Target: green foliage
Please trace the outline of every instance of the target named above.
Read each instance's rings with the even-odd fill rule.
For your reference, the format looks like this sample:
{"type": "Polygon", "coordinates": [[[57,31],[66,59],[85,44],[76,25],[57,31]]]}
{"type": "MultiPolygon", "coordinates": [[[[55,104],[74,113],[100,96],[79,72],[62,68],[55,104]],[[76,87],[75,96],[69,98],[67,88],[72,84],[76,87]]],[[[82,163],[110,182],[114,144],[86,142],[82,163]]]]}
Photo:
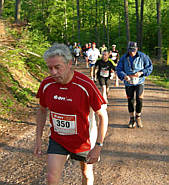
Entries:
{"type": "Polygon", "coordinates": [[[153,66],[153,70],[152,74],[149,78],[155,83],[161,86],[169,89],[169,66],[162,64],[164,65],[160,64],[154,64],[153,66]]]}
{"type": "Polygon", "coordinates": [[[3,16],[4,18],[9,19],[10,18],[11,20],[11,17],[13,21],[14,19],[15,11],[14,13],[15,7],[15,1],[8,1],[10,0],[6,1],[7,0],[4,1],[3,16]]]}
{"type": "Polygon", "coordinates": [[[9,88],[9,89],[14,96],[15,99],[16,97],[16,100],[24,105],[28,104],[27,103],[32,101],[32,94],[33,94],[31,90],[28,88],[20,88],[22,89],[18,88],[18,87],[15,83],[13,86],[9,88]]]}
{"type": "MultiPolygon", "coordinates": [[[[47,73],[46,65],[43,59],[30,54],[30,52],[43,56],[44,51],[54,42],[78,42],[78,29],[77,4],[76,0],[59,0],[55,1],[51,0],[46,1],[42,0],[36,0],[32,1],[22,0],[21,7],[21,24],[23,23],[27,26],[21,27],[19,32],[17,29],[11,28],[7,30],[17,42],[13,44],[14,50],[10,50],[3,55],[9,61],[8,66],[24,71],[23,68],[27,69],[32,76],[35,76],[39,82],[47,73]]],[[[103,43],[110,44],[109,47],[114,43],[116,44],[121,56],[126,50],[126,30],[124,12],[124,1],[118,0],[113,1],[109,0],[84,0],[79,2],[79,6],[80,32],[80,41],[82,45],[87,42],[91,42],[93,41],[98,42],[98,47],[103,43]],[[108,33],[109,35],[109,41],[108,38],[108,33]]],[[[156,1],[150,0],[145,2],[144,9],[143,32],[143,47],[142,51],[153,57],[156,55],[157,39],[157,18],[156,1]]],[[[169,35],[169,23],[168,19],[169,15],[169,1],[161,1],[161,16],[162,24],[161,24],[163,40],[162,41],[162,50],[164,59],[166,59],[166,52],[168,47],[169,35]]],[[[129,0],[129,16],[131,40],[136,40],[136,19],[135,0],[129,0]]],[[[15,1],[6,0],[4,4],[3,15],[4,18],[9,18],[10,20],[14,20],[15,8],[15,1]]],[[[23,92],[19,91],[18,97],[22,97],[21,99],[28,96],[24,88],[23,92]]],[[[139,15],[140,13],[140,0],[139,1],[139,15]]],[[[11,88],[11,90],[15,89],[15,86],[11,88]]]]}
{"type": "Polygon", "coordinates": [[[14,102],[9,98],[4,99],[4,97],[1,97],[0,100],[1,105],[8,108],[12,107],[14,104],[14,102]]]}
{"type": "Polygon", "coordinates": [[[15,110],[13,107],[14,106],[14,102],[9,98],[1,97],[0,100],[1,107],[0,110],[1,110],[0,114],[2,114],[9,113],[12,109],[15,110]]]}
{"type": "Polygon", "coordinates": [[[38,89],[40,81],[47,75],[47,68],[45,63],[42,57],[37,57],[36,54],[42,56],[44,52],[50,45],[46,40],[45,36],[39,30],[35,30],[31,31],[28,29],[22,29],[22,31],[18,30],[17,27],[14,29],[8,27],[6,30],[8,35],[12,35],[13,39],[16,39],[16,42],[11,46],[9,48],[13,49],[8,49],[8,46],[4,47],[0,46],[0,49],[5,51],[1,57],[0,62],[0,82],[5,85],[1,88],[5,91],[1,91],[1,95],[0,104],[1,105],[0,112],[5,113],[15,111],[15,106],[16,102],[24,106],[33,101],[34,101],[35,95],[38,89]],[[5,98],[7,93],[10,98],[5,98]],[[32,79],[32,81],[29,80],[32,79]]]}
{"type": "MultiPolygon", "coordinates": [[[[39,41],[40,48],[47,47],[41,44],[47,41],[51,43],[56,42],[76,42],[80,41],[82,44],[94,41],[101,45],[103,43],[109,44],[116,43],[120,52],[126,47],[126,32],[124,12],[124,1],[118,0],[113,1],[109,0],[84,0],[79,2],[79,8],[80,16],[79,14],[80,24],[80,40],[78,40],[78,27],[77,20],[78,22],[76,0],[59,0],[55,1],[51,0],[46,1],[42,0],[36,0],[32,1],[22,0],[21,9],[21,21],[28,25],[27,29],[31,32],[27,32],[29,35],[24,36],[32,39],[26,41],[30,48],[32,47],[33,51],[38,50],[38,48],[33,48],[39,41]],[[109,35],[109,42],[108,39],[108,33],[109,35]]],[[[143,51],[152,56],[156,54],[155,48],[157,47],[157,20],[156,0],[150,0],[148,1],[144,1],[144,9],[143,32],[143,51]]],[[[161,24],[163,38],[162,42],[163,46],[163,54],[165,54],[168,46],[169,34],[169,23],[168,19],[169,15],[169,1],[161,1],[161,14],[162,26],[161,24]]],[[[136,40],[136,19],[135,0],[129,0],[129,14],[130,30],[131,40],[136,40]]],[[[5,3],[5,7],[3,13],[3,17],[14,17],[15,1],[6,0],[5,3]]],[[[140,13],[140,7],[141,1],[139,0],[139,15],[140,13]]],[[[164,55],[164,56],[166,60],[166,55],[164,55]]]]}

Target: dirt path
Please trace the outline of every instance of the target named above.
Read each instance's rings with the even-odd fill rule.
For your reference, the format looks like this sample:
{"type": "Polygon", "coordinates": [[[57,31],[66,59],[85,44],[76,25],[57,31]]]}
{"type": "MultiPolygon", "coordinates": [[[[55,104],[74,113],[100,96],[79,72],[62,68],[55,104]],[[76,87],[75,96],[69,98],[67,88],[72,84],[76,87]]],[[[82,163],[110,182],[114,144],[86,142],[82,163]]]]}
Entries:
{"type": "MultiPolygon", "coordinates": [[[[145,84],[145,95],[143,113],[143,117],[144,129],[128,129],[127,126],[128,121],[127,104],[125,96],[124,87],[122,83],[116,88],[112,83],[108,109],[109,119],[109,126],[103,149],[102,150],[101,161],[94,165],[95,181],[95,185],[169,185],[169,90],[164,89],[149,82],[145,84]]],[[[9,133],[5,137],[0,137],[0,185],[15,185],[20,184],[29,185],[46,185],[46,155],[44,154],[39,160],[32,155],[35,129],[35,118],[31,115],[29,122],[20,123],[16,121],[6,120],[0,120],[0,132],[7,131],[9,133]]],[[[66,164],[60,184],[65,185],[80,185],[81,177],[79,163],[75,161],[69,160],[66,164]]],[[[45,153],[47,147],[49,125],[48,124],[45,128],[43,149],[45,153]]],[[[78,70],[89,74],[84,64],[81,64],[78,70]]]]}

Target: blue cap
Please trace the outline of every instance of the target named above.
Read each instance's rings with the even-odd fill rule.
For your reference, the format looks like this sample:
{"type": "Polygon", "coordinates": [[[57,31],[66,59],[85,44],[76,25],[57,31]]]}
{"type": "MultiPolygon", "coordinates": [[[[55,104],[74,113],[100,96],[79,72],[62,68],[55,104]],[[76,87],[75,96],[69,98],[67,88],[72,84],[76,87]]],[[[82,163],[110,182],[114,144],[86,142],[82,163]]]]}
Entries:
{"type": "Polygon", "coordinates": [[[129,52],[133,52],[137,50],[135,49],[139,48],[137,46],[137,42],[135,42],[129,41],[128,46],[128,50],[129,52]]]}

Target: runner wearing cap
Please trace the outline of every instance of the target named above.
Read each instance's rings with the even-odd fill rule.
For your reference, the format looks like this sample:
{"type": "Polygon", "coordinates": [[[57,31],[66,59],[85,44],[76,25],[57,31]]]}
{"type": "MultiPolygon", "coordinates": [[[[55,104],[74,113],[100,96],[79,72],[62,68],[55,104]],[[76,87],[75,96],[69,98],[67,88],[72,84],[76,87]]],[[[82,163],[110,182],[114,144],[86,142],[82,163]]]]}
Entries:
{"type": "MultiPolygon", "coordinates": [[[[114,43],[112,46],[112,50],[110,52],[110,56],[109,54],[110,60],[111,58],[113,62],[117,65],[117,64],[119,60],[119,53],[117,49],[116,51],[116,46],[114,43]]],[[[116,70],[114,73],[115,82],[115,86],[119,86],[119,81],[118,77],[116,73],[116,70]]]]}
{"type": "Polygon", "coordinates": [[[114,44],[113,43],[111,53],[109,57],[117,64],[117,63],[119,59],[119,53],[117,49],[116,51],[116,45],[114,44]]]}
{"type": "Polygon", "coordinates": [[[116,68],[118,77],[121,79],[119,80],[124,80],[125,87],[126,93],[128,100],[128,109],[130,117],[130,120],[128,126],[130,128],[135,128],[137,122],[137,126],[141,128],[143,127],[143,125],[141,121],[141,116],[143,101],[144,84],[145,78],[146,77],[150,75],[153,69],[152,63],[149,57],[145,54],[139,51],[138,50],[137,43],[135,42],[129,42],[128,45],[128,52],[121,57],[116,68]],[[136,94],[136,109],[135,111],[134,104],[134,94],[136,94]]]}

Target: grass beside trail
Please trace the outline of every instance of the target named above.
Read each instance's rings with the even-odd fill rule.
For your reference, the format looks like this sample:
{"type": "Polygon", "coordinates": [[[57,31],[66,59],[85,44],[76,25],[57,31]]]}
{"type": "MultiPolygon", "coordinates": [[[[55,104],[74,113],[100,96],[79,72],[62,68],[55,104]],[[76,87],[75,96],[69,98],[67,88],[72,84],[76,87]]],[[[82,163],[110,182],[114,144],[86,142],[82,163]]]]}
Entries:
{"type": "Polygon", "coordinates": [[[153,71],[149,78],[152,81],[156,84],[166,88],[169,89],[169,66],[164,64],[153,64],[153,71]]]}

